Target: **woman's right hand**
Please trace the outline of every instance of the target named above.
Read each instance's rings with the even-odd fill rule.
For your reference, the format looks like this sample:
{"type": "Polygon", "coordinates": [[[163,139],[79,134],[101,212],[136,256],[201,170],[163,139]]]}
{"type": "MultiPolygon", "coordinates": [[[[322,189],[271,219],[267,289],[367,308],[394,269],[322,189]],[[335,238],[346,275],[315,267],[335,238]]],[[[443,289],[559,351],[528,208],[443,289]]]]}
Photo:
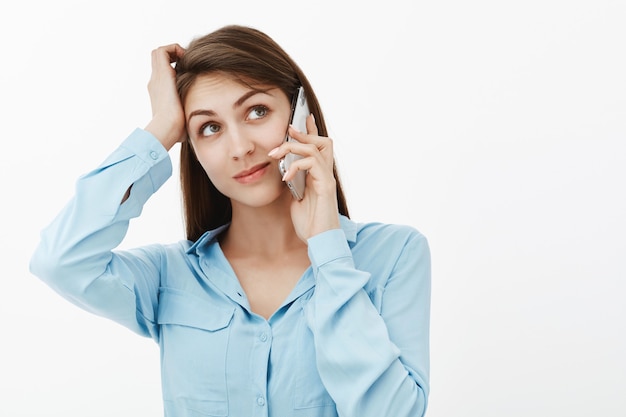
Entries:
{"type": "Polygon", "coordinates": [[[176,142],[183,141],[186,136],[186,128],[184,112],[176,87],[176,74],[172,64],[182,57],[186,50],[177,44],[171,44],[154,49],[151,56],[152,72],[148,85],[152,111],[152,119],[144,129],[155,136],[168,151],[176,142]]]}

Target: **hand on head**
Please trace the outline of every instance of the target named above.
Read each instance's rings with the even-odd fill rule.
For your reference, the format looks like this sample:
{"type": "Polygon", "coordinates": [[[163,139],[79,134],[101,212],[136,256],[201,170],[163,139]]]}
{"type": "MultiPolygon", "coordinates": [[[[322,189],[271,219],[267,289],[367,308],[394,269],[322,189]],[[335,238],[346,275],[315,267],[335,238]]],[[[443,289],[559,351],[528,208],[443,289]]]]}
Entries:
{"type": "Polygon", "coordinates": [[[177,44],[171,44],[154,49],[151,56],[152,72],[148,85],[152,111],[152,119],[145,129],[156,137],[168,150],[177,142],[184,140],[186,133],[184,112],[176,86],[176,74],[173,65],[185,54],[185,49],[177,44]]]}

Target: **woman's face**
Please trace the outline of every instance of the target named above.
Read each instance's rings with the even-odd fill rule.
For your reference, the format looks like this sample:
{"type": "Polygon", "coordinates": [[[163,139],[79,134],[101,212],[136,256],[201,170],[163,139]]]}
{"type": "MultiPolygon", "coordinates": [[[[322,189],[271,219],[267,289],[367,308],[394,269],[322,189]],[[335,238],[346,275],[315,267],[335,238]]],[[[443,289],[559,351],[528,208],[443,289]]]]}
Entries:
{"type": "Polygon", "coordinates": [[[210,179],[219,191],[236,203],[257,207],[269,204],[288,191],[282,182],[276,160],[268,156],[268,152],[281,144],[285,137],[290,115],[290,100],[280,89],[272,86],[260,86],[248,87],[224,75],[218,74],[206,74],[198,77],[188,92],[184,104],[185,115],[190,140],[199,161],[210,179]]]}

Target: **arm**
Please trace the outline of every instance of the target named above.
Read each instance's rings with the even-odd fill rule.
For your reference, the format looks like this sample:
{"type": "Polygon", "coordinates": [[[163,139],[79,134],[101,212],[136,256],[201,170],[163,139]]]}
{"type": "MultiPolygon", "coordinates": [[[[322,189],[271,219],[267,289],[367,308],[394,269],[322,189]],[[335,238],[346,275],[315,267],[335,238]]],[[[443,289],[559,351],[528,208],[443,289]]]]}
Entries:
{"type": "Polygon", "coordinates": [[[278,160],[290,151],[304,158],[292,163],[283,180],[291,180],[299,170],[307,171],[305,192],[302,201],[293,200],[291,204],[291,216],[297,235],[308,244],[309,255],[316,280],[315,294],[305,307],[308,326],[313,333],[318,371],[327,390],[335,402],[339,413],[342,417],[393,416],[422,416],[425,412],[428,398],[430,289],[430,255],[426,239],[415,230],[407,228],[390,230],[380,233],[385,242],[376,241],[376,249],[364,254],[371,259],[379,257],[386,266],[393,262],[391,269],[369,268],[381,275],[373,277],[367,272],[356,269],[353,256],[340,225],[332,140],[318,135],[319,131],[312,115],[307,118],[307,132],[299,132],[290,126],[289,133],[298,142],[285,142],[268,154],[278,160]],[[370,280],[381,283],[379,312],[364,289],[370,280]]]}
{"type": "Polygon", "coordinates": [[[171,175],[171,163],[166,149],[150,134],[137,128],[124,142],[101,166],[80,178],[77,183],[75,196],[49,226],[42,231],[41,240],[31,259],[30,266],[31,271],[64,297],[86,310],[115,320],[137,332],[146,335],[151,334],[152,311],[156,301],[158,286],[158,259],[154,258],[154,251],[131,257],[126,254],[116,254],[111,251],[122,241],[126,233],[130,219],[139,215],[145,202],[171,175]],[[132,184],[130,197],[121,205],[122,198],[132,184]]]}
{"type": "Polygon", "coordinates": [[[352,255],[342,230],[332,230],[309,239],[309,252],[316,280],[315,294],[307,306],[307,321],[314,335],[318,371],[327,390],[336,403],[339,415],[346,417],[387,416],[421,416],[425,413],[429,391],[429,336],[430,298],[430,255],[426,239],[417,231],[403,238],[403,247],[395,253],[370,253],[369,256],[378,256],[386,261],[392,255],[394,264],[383,288],[380,314],[363,288],[371,278],[369,273],[355,269],[352,255]]]}
{"type": "Polygon", "coordinates": [[[152,50],[152,73],[148,84],[153,116],[144,130],[137,129],[100,167],[79,179],[75,196],[49,227],[42,232],[41,241],[31,260],[30,267],[32,272],[69,300],[89,311],[115,320],[141,334],[156,336],[155,318],[160,268],[160,252],[157,246],[118,254],[112,251],[122,240],[126,233],[130,219],[139,216],[145,202],[170,177],[172,168],[167,151],[185,136],[184,114],[175,85],[175,72],[172,66],[184,53],[184,49],[175,43],[152,50]]]}

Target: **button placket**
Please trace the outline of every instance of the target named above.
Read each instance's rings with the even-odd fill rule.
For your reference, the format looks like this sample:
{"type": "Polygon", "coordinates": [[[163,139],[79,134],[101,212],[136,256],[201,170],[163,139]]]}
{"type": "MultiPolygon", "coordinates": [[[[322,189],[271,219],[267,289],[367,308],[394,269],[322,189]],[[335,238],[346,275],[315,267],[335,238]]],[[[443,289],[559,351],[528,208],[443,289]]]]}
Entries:
{"type": "Polygon", "coordinates": [[[266,417],[268,412],[267,392],[268,382],[268,367],[272,341],[272,329],[269,322],[255,315],[254,338],[250,361],[250,374],[253,375],[251,388],[253,388],[251,401],[253,401],[255,411],[250,417],[266,417]]]}

